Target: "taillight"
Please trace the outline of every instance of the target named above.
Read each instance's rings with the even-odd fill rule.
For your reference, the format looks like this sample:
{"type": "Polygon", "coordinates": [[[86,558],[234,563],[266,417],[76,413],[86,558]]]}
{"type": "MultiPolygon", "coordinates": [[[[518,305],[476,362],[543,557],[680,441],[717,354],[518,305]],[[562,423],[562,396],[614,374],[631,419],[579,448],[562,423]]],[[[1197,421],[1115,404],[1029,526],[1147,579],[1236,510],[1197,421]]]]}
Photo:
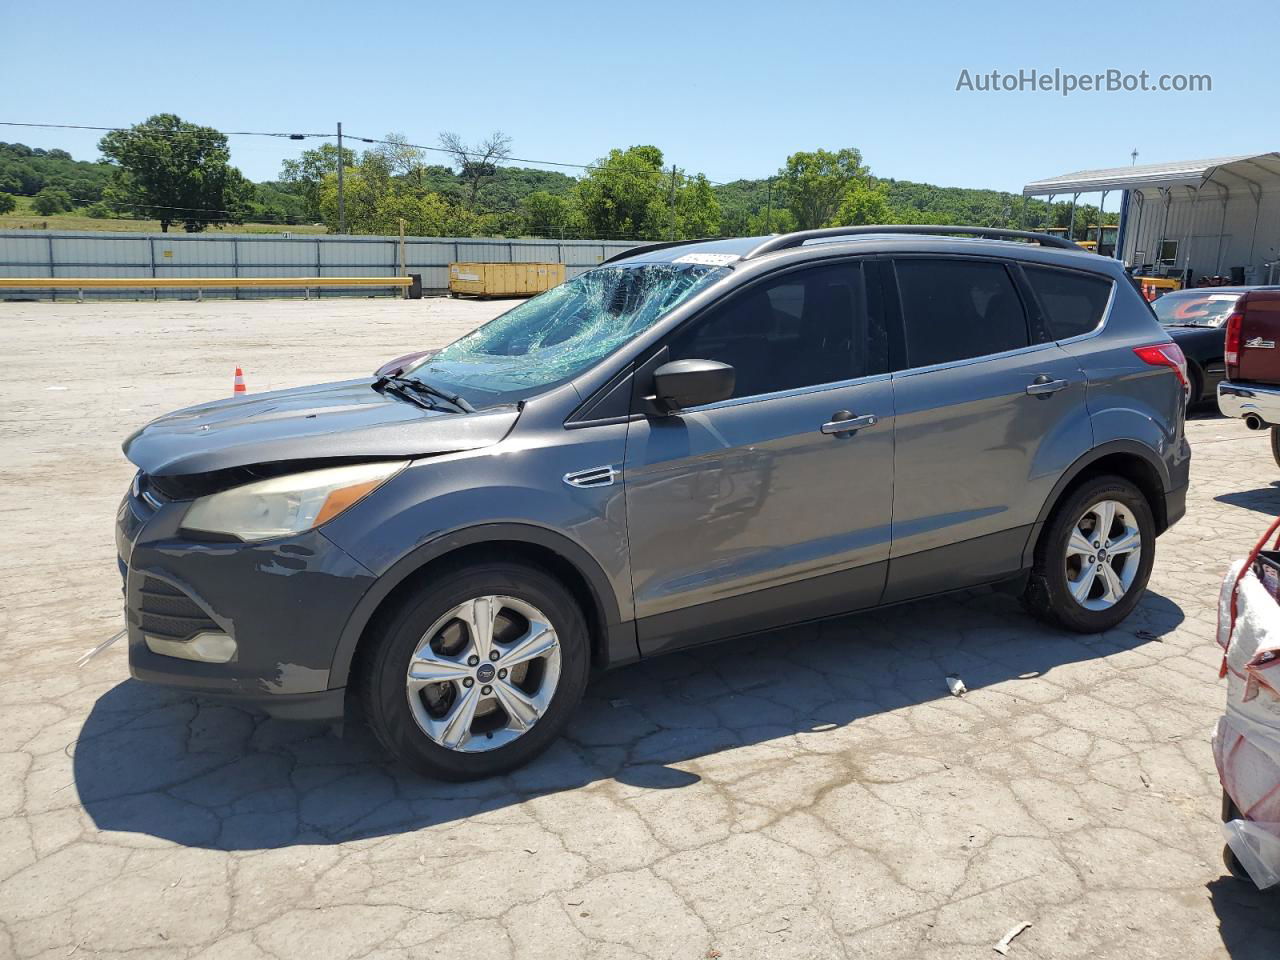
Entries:
{"type": "Polygon", "coordinates": [[[1238,372],[1241,346],[1241,336],[1243,321],[1243,311],[1235,311],[1227,318],[1226,325],[1224,352],[1227,379],[1235,379],[1238,372]]]}
{"type": "Polygon", "coordinates": [[[1155,366],[1166,366],[1174,370],[1184,390],[1188,392],[1190,387],[1187,372],[1187,365],[1185,357],[1178,344],[1171,342],[1133,348],[1135,354],[1148,364],[1155,366]]]}

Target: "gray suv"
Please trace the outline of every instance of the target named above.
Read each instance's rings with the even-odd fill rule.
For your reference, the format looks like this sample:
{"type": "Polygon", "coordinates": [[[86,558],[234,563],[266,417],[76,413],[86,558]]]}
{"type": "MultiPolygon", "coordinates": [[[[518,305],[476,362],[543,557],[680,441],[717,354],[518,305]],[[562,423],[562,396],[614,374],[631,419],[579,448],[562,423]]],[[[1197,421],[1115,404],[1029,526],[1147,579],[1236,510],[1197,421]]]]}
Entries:
{"type": "Polygon", "coordinates": [[[132,673],[137,679],[240,700],[283,717],[338,718],[353,694],[387,750],[426,775],[457,779],[489,776],[524,764],[558,737],[594,671],[694,645],[983,584],[1012,583],[1033,613],[1074,632],[1111,629],[1136,606],[1152,568],[1156,537],[1183,515],[1190,454],[1183,430],[1185,361],[1117,263],[1046,235],[976,228],[872,227],[639,247],[518,306],[456,342],[396,373],[209,403],[164,416],[131,435],[123,449],[140,470],[119,509],[117,533],[132,673]]]}

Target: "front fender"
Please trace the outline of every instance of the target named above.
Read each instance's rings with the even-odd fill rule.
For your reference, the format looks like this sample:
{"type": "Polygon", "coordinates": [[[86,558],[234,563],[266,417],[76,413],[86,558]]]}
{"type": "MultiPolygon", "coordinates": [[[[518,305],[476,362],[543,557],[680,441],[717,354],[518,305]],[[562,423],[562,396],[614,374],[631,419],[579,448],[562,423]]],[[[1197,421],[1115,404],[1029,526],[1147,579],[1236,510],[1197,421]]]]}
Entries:
{"type": "Polygon", "coordinates": [[[639,658],[633,620],[623,621],[616,595],[608,577],[598,564],[582,547],[555,531],[523,523],[493,523],[451,531],[416,548],[385,571],[356,605],[341,633],[330,670],[330,687],[346,686],[356,650],[367,626],[381,605],[401,584],[432,561],[461,548],[489,543],[525,543],[551,550],[573,565],[588,584],[602,619],[605,635],[602,639],[605,665],[619,665],[639,658]]]}
{"type": "Polygon", "coordinates": [[[625,504],[620,482],[579,488],[564,481],[565,474],[598,465],[621,465],[625,446],[625,423],[559,432],[546,443],[541,436],[513,437],[491,448],[416,461],[377,491],[325,525],[325,535],[376,575],[376,581],[356,607],[343,630],[334,661],[332,685],[344,684],[356,646],[372,615],[393,590],[424,565],[456,549],[485,543],[518,542],[546,548],[570,563],[588,585],[606,630],[604,658],[610,662],[636,658],[634,630],[628,644],[627,635],[633,616],[625,504]]]}

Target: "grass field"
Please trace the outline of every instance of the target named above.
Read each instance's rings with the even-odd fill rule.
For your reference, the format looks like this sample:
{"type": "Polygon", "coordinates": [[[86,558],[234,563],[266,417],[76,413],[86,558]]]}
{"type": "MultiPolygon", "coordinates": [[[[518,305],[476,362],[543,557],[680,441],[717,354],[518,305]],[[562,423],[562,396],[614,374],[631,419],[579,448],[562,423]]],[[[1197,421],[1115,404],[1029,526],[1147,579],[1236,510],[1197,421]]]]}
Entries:
{"type": "MultiPolygon", "coordinates": [[[[102,231],[160,232],[159,220],[109,218],[99,219],[72,213],[43,216],[35,213],[32,208],[32,198],[18,195],[16,208],[12,213],[0,215],[0,230],[24,229],[29,230],[102,231]]],[[[323,234],[327,232],[326,227],[309,224],[289,225],[258,223],[246,223],[208,227],[207,233],[262,233],[323,234]]],[[[171,227],[171,232],[181,232],[181,226],[171,227]]]]}

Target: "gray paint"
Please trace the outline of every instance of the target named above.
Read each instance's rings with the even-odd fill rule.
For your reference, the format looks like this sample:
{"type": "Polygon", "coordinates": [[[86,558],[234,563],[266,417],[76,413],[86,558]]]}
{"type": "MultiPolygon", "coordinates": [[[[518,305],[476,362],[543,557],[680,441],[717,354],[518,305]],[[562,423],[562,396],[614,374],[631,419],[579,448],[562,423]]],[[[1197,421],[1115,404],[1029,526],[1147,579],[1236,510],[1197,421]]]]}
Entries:
{"type": "MultiPolygon", "coordinates": [[[[237,667],[166,662],[133,643],[130,662],[143,679],[303,703],[346,684],[352,656],[378,605],[421,566],[472,544],[515,542],[552,550],[580,572],[598,610],[603,634],[595,659],[602,666],[693,643],[1015,575],[1027,565],[1034,540],[1066,484],[1099,455],[1120,454],[1150,465],[1166,495],[1157,516],[1180,517],[1190,453],[1182,432],[1181,390],[1171,370],[1144,365],[1132,347],[1168,339],[1115,262],[1084,253],[982,240],[865,236],[775,251],[734,263],[728,276],[680,305],[655,326],[577,378],[510,408],[468,415],[432,413],[374,393],[364,379],[206,405],[165,417],[129,438],[127,453],[145,469],[180,473],[294,458],[396,455],[413,459],[407,468],[318,531],[266,544],[197,543],[179,534],[184,503],[169,504],[147,520],[130,497],[122,506],[118,543],[130,566],[177,582],[255,647],[237,667]],[[636,412],[581,422],[605,386],[645,394],[643,376],[631,372],[651,360],[667,336],[734,289],[778,269],[838,257],[900,253],[991,256],[1090,271],[1116,283],[1107,318],[1094,334],[991,357],[715,404],[660,418],[636,412]],[[840,409],[876,414],[878,422],[850,437],[823,434],[821,425],[840,409]],[[616,470],[614,483],[575,487],[564,476],[596,468],[616,470]],[[1039,374],[1068,382],[1063,390],[1041,398],[1025,390],[1039,374]]],[[[758,240],[717,241],[715,252],[743,254],[758,240]]],[[[666,261],[696,248],[687,246],[640,255],[666,261]]]]}
{"type": "Polygon", "coordinates": [[[259,463],[315,459],[420,457],[491,445],[507,434],[520,415],[514,406],[498,407],[464,416],[427,410],[388,393],[373,390],[371,378],[257,394],[247,398],[218,400],[165,415],[132,434],[122,445],[126,456],[146,473],[162,476],[187,475],[259,463]]]}

